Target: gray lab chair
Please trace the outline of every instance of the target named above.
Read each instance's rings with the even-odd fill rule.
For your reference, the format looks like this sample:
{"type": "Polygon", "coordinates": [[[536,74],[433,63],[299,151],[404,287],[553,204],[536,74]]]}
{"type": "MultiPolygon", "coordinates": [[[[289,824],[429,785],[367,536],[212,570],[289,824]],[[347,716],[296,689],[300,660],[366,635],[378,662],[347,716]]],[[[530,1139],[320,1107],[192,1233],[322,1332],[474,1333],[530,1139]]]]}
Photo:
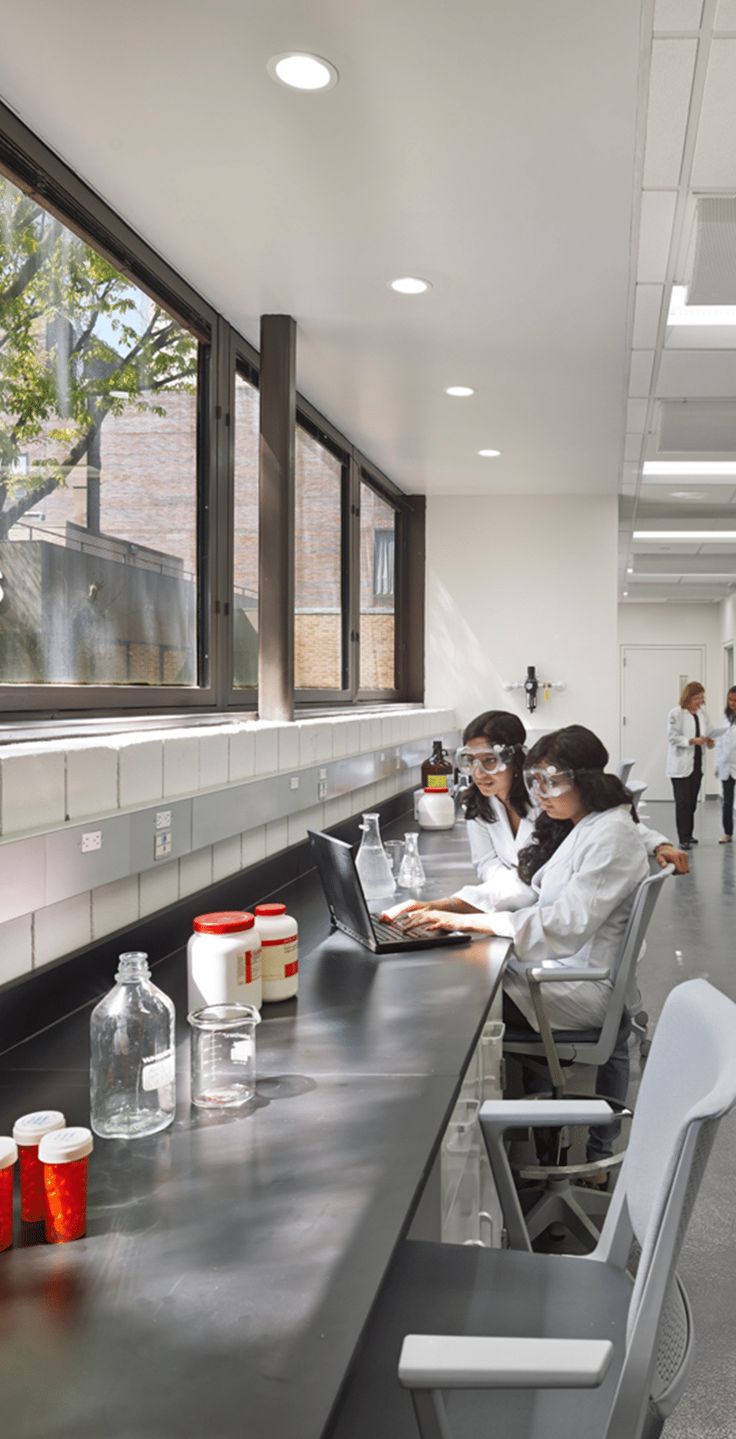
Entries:
{"type": "Polygon", "coordinates": [[[628,779],[635,762],[633,759],[622,759],[616,767],[615,773],[624,785],[627,785],[628,779]]]}
{"type": "MultiPolygon", "coordinates": [[[[536,1068],[543,1065],[548,1072],[554,1098],[565,1098],[565,1075],[562,1063],[601,1067],[611,1058],[622,1023],[628,997],[635,979],[637,959],[665,879],[675,872],[670,864],[641,882],[637,890],[626,930],[603,1025],[600,1029],[553,1031],[545,1008],[543,991],[548,985],[579,979],[601,982],[609,978],[610,969],[534,967],[528,971],[530,994],[539,1028],[539,1035],[506,1029],[504,1053],[529,1062],[536,1068]]],[[[564,1225],[583,1244],[596,1243],[599,1230],[593,1221],[602,1218],[608,1208],[609,1194],[583,1187],[579,1180],[602,1169],[613,1169],[622,1162],[622,1153],[578,1165],[522,1166],[519,1172],[527,1179],[545,1180],[545,1189],[527,1215],[527,1244],[538,1238],[551,1224],[564,1225]]]]}
{"type": "MultiPolygon", "coordinates": [[[[665,1003],[643,1079],[625,1162],[596,1250],[591,1255],[544,1255],[403,1240],[394,1256],[328,1433],[334,1439],[448,1439],[656,1439],[684,1391],[692,1359],[693,1327],[689,1303],[675,1267],[719,1120],[736,1104],[736,1005],[702,979],[678,985],[665,1003]]],[[[507,1101],[484,1104],[481,1120],[499,1191],[519,1208],[502,1138],[507,1101]]],[[[549,1115],[536,1116],[533,1101],[518,1101],[517,1122],[549,1121],[549,1115]]],[[[724,1185],[716,1205],[732,1205],[732,1194],[724,1185]]],[[[589,1102],[596,1117],[605,1107],[599,1100],[589,1102]]]]}

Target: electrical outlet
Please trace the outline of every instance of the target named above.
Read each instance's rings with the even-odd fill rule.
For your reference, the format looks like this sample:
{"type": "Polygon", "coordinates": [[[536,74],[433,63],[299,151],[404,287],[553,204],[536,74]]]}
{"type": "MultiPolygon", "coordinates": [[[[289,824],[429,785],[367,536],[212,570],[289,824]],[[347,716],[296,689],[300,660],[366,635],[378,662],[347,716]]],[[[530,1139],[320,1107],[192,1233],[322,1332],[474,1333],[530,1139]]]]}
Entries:
{"type": "Polygon", "coordinates": [[[323,800],[327,798],[328,787],[326,780],[320,780],[318,783],[318,799],[323,800]]]}
{"type": "Polygon", "coordinates": [[[299,786],[299,777],[295,775],[290,778],[290,790],[298,790],[299,786]]]}
{"type": "Polygon", "coordinates": [[[326,780],[327,776],[327,768],[319,768],[319,780],[322,781],[326,780]]]}
{"type": "Polygon", "coordinates": [[[172,835],[171,830],[155,834],[154,839],[154,860],[157,861],[169,857],[172,852],[172,835]]]}
{"type": "Polygon", "coordinates": [[[172,825],[172,813],[169,809],[168,811],[155,812],[155,832],[170,830],[172,825]]]}
{"type": "Polygon", "coordinates": [[[102,832],[98,830],[83,833],[81,839],[81,853],[88,853],[101,850],[102,844],[102,832]]]}

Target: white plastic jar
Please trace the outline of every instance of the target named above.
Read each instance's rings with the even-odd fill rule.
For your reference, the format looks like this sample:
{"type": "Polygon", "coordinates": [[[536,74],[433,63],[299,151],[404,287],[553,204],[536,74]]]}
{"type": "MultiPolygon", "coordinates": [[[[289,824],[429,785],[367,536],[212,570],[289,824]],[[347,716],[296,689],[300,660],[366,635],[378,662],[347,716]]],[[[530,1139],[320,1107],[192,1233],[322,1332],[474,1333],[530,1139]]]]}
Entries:
{"type": "Polygon", "coordinates": [[[295,996],[298,990],[298,926],[296,920],[287,914],[285,904],[276,902],[256,905],[255,913],[262,944],[262,989],[264,1002],[280,1001],[295,996]]]}
{"type": "Polygon", "coordinates": [[[192,923],[194,931],[188,943],[188,1007],[190,1012],[207,1006],[236,1003],[260,1008],[262,1000],[261,961],[261,937],[253,914],[242,911],[224,911],[197,916],[192,923]]]}
{"type": "Polygon", "coordinates": [[[441,790],[425,788],[418,798],[416,809],[416,817],[421,828],[430,830],[439,830],[453,828],[455,821],[455,811],[454,800],[447,790],[441,790]]]}

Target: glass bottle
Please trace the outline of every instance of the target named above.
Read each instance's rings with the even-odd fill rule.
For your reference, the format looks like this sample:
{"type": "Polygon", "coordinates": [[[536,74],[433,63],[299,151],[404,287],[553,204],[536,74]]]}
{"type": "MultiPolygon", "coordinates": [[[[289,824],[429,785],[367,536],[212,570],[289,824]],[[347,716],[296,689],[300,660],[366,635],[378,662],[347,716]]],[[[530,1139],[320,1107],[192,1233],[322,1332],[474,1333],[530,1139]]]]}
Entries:
{"type": "Polygon", "coordinates": [[[97,1135],[113,1138],[132,1138],[156,1133],[172,1123],[175,1111],[175,1012],[173,1002],[152,983],[146,953],[130,952],[120,954],[115,986],[97,1005],[91,1014],[90,1031],[91,1126],[97,1135]]]}
{"type": "Polygon", "coordinates": [[[448,790],[449,785],[453,770],[453,766],[444,747],[441,739],[434,739],[431,756],[423,762],[421,767],[422,783],[422,789],[448,790]]]}
{"type": "Polygon", "coordinates": [[[363,822],[360,827],[363,835],[356,860],[356,867],[366,899],[382,898],[394,894],[396,886],[389,859],[384,849],[380,833],[380,816],[376,813],[366,813],[362,815],[363,822]]]}

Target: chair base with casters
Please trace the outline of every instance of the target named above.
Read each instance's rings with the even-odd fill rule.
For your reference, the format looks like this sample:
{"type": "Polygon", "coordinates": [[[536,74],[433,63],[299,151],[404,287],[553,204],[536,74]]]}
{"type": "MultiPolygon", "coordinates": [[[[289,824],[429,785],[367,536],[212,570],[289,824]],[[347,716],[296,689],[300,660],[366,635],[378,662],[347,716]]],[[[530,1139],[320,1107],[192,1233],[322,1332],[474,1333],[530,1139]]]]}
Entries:
{"type": "MultiPolygon", "coordinates": [[[[394,1255],[326,1434],[332,1439],[502,1439],[655,1439],[660,1435],[685,1388],[693,1356],[693,1315],[676,1271],[680,1250],[720,1119],[736,1106],[736,1005],[701,979],[677,986],[665,1004],[642,1082],[626,1159],[594,1254],[578,1256],[541,1255],[519,1249],[487,1250],[404,1240],[394,1255]],[[635,1275],[627,1269],[634,1252],[638,1253],[635,1275]]],[[[559,1122],[579,1122],[580,1108],[554,1102],[499,1101],[483,1105],[481,1121],[500,1196],[512,1201],[506,1222],[523,1224],[502,1139],[505,1126],[550,1121],[556,1108],[559,1122]]],[[[592,1100],[589,1116],[600,1123],[604,1107],[592,1100]]]]}
{"type": "MultiPolygon", "coordinates": [[[[561,1145],[561,1162],[557,1164],[532,1164],[508,1162],[516,1180],[543,1185],[542,1194],[524,1211],[525,1227],[532,1247],[550,1229],[552,1238],[560,1240],[568,1233],[589,1250],[598,1242],[600,1231],[611,1197],[608,1187],[587,1187],[581,1182],[603,1171],[608,1177],[608,1183],[615,1176],[625,1157],[623,1150],[610,1156],[578,1163],[567,1163],[566,1147],[561,1145]]],[[[632,1110],[620,1102],[598,1095],[608,1106],[610,1114],[591,1117],[586,1107],[591,1101],[591,1096],[566,1092],[563,1102],[582,1103],[583,1124],[603,1124],[632,1118],[632,1110]]],[[[541,1102],[538,1096],[528,1102],[541,1102]]]]}

